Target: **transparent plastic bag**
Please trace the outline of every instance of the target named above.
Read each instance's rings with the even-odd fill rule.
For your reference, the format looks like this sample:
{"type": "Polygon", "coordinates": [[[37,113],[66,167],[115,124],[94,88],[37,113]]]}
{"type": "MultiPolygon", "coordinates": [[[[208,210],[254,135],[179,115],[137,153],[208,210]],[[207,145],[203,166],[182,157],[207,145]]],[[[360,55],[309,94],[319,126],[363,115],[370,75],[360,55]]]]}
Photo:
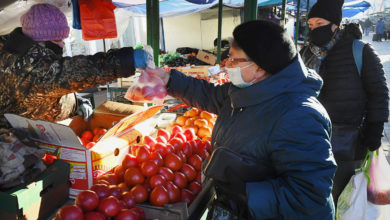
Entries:
{"type": "Polygon", "coordinates": [[[390,204],[390,166],[387,160],[383,151],[381,150],[377,150],[372,153],[371,158],[371,164],[369,170],[370,181],[367,190],[367,197],[369,201],[375,204],[380,205],[390,204]]]}
{"type": "Polygon", "coordinates": [[[140,76],[138,80],[128,89],[125,95],[125,98],[131,101],[136,102],[140,102],[153,103],[159,105],[163,104],[164,100],[167,95],[167,91],[163,80],[159,77],[150,72],[142,71],[140,76]]]}

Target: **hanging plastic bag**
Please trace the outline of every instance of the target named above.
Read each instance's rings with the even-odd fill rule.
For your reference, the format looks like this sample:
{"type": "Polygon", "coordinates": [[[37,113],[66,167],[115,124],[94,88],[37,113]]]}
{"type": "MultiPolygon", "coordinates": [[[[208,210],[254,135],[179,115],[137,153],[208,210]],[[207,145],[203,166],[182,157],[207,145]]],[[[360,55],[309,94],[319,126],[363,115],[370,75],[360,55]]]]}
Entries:
{"type": "Polygon", "coordinates": [[[382,150],[378,150],[373,152],[371,160],[371,165],[369,171],[370,181],[367,190],[367,196],[369,201],[375,204],[379,205],[383,205],[390,204],[390,166],[382,150]]]}
{"type": "Polygon", "coordinates": [[[117,33],[116,24],[114,11],[113,11],[116,7],[112,2],[112,0],[79,0],[80,12],[80,18],[81,22],[82,34],[84,40],[93,40],[109,38],[117,38],[117,33]]]}
{"type": "Polygon", "coordinates": [[[131,101],[136,102],[140,102],[153,103],[159,105],[163,104],[165,98],[167,94],[167,89],[166,91],[165,85],[162,79],[155,75],[150,71],[142,71],[140,76],[138,80],[128,89],[125,95],[125,98],[131,101]]]}

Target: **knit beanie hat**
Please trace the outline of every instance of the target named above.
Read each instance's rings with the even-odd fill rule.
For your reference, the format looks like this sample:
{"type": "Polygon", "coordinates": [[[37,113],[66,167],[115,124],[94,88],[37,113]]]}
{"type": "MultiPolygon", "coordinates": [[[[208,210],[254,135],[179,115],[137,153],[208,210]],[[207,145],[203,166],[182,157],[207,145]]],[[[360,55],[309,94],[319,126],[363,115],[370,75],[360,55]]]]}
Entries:
{"type": "Polygon", "coordinates": [[[270,74],[275,74],[277,73],[289,65],[296,56],[297,52],[294,44],[287,32],[280,26],[270,21],[262,20],[254,20],[241,24],[234,29],[233,33],[234,41],[233,45],[235,44],[245,52],[248,57],[260,67],[270,74]]]}
{"type": "Polygon", "coordinates": [[[315,17],[322,18],[327,20],[340,27],[340,23],[342,19],[342,7],[344,3],[344,0],[318,0],[313,6],[310,11],[308,15],[308,19],[315,17]]]}
{"type": "Polygon", "coordinates": [[[58,8],[50,4],[35,4],[22,16],[20,20],[22,25],[22,30],[25,35],[29,37],[35,41],[43,41],[58,40],[67,38],[69,34],[70,29],[69,29],[66,17],[58,8]]]}

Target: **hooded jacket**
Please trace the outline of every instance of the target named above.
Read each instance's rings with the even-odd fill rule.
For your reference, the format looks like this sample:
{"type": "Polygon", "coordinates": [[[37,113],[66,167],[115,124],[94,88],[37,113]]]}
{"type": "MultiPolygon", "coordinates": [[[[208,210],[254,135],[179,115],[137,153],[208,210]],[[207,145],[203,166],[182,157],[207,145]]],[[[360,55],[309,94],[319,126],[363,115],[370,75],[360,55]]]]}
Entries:
{"type": "Polygon", "coordinates": [[[133,48],[112,49],[106,53],[96,53],[95,55],[85,56],[63,57],[57,54],[51,49],[41,46],[36,42],[24,35],[20,28],[18,28],[8,35],[0,36],[0,128],[6,128],[9,126],[4,117],[4,113],[12,113],[33,119],[37,119],[49,121],[55,121],[62,120],[69,117],[75,110],[76,101],[74,95],[63,97],[64,95],[93,87],[97,85],[112,81],[117,78],[122,77],[127,77],[133,74],[135,70],[133,62],[133,48]]]}
{"type": "Polygon", "coordinates": [[[205,81],[186,76],[175,70],[171,70],[170,79],[167,86],[169,94],[182,100],[187,104],[219,115],[212,133],[212,147],[223,146],[252,159],[270,164],[275,171],[274,175],[266,177],[266,181],[246,183],[246,193],[251,214],[256,219],[334,219],[334,207],[331,195],[332,181],[336,166],[331,150],[330,141],[331,124],[326,111],[316,98],[323,82],[315,72],[307,71],[299,56],[292,63],[281,71],[249,87],[240,89],[229,83],[217,87],[205,81]]]}

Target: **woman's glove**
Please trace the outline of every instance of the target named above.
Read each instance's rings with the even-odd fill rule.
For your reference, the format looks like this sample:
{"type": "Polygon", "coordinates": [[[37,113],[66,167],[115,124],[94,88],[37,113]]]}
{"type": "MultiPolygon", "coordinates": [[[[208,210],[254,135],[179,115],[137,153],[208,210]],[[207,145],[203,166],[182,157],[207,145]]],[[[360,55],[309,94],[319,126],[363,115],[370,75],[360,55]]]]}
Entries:
{"type": "Polygon", "coordinates": [[[363,138],[362,142],[364,147],[368,148],[370,151],[374,151],[378,149],[381,145],[381,140],[384,127],[384,122],[366,122],[363,126],[362,132],[363,134],[363,138]]]}
{"type": "Polygon", "coordinates": [[[153,55],[149,52],[147,50],[141,49],[137,49],[133,51],[134,61],[134,67],[136,68],[145,69],[148,67],[154,68],[154,64],[153,55]]]}

